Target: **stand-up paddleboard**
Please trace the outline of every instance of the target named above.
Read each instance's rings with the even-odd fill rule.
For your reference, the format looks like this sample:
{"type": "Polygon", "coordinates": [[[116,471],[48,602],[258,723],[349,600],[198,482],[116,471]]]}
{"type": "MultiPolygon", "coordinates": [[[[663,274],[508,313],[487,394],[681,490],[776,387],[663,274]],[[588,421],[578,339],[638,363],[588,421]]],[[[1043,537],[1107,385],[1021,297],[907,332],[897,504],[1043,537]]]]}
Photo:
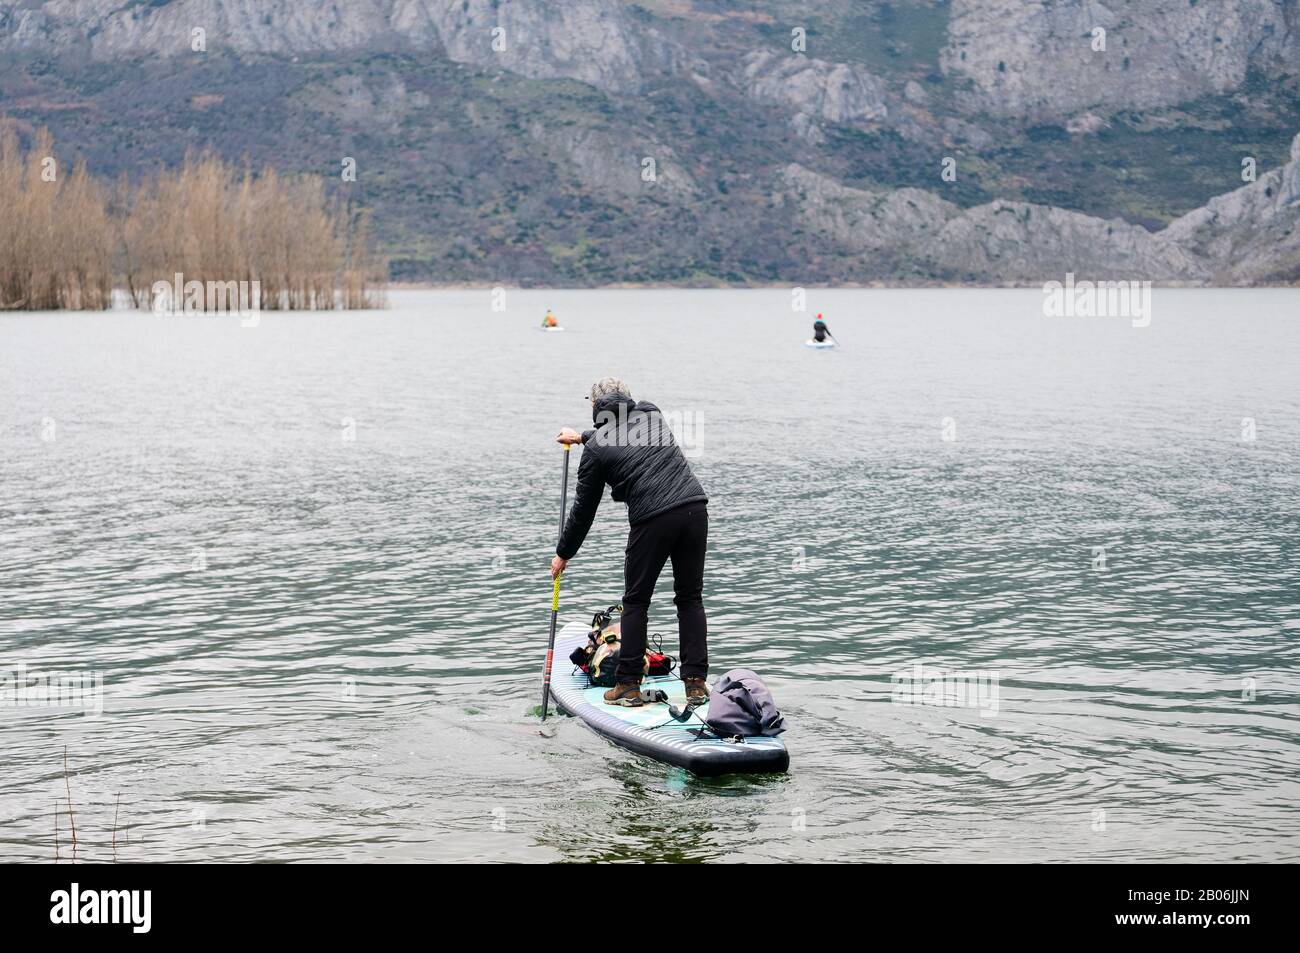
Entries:
{"type": "Polygon", "coordinates": [[[564,332],[565,328],[561,326],[552,326],[554,327],[541,326],[538,330],[549,333],[564,332]]]}
{"type": "Polygon", "coordinates": [[[819,342],[814,339],[805,340],[804,346],[808,348],[819,349],[825,349],[834,348],[836,345],[834,341],[827,341],[819,342]]]}
{"type": "Polygon", "coordinates": [[[748,736],[738,742],[721,740],[705,732],[701,738],[702,719],[708,719],[707,704],[694,709],[700,717],[680,723],[672,720],[668,706],[685,707],[685,686],[677,676],[647,677],[642,684],[643,691],[658,689],[667,693],[669,702],[648,704],[634,708],[606,705],[601,697],[607,688],[589,687],[585,673],[573,670],[567,659],[575,648],[586,644],[590,625],[577,622],[566,625],[556,637],[555,656],[558,670],[552,674],[551,693],[561,710],[582,720],[591,729],[613,743],[662,762],[683,767],[702,777],[736,773],[777,773],[787,771],[789,760],[788,750],[779,738],[748,736]]]}

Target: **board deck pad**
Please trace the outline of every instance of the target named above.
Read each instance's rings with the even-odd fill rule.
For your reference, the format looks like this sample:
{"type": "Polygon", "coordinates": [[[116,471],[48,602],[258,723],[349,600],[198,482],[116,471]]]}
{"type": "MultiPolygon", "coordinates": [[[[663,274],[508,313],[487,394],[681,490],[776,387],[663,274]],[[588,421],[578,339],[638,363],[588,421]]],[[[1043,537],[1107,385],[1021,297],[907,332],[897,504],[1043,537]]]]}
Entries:
{"type": "MultiPolygon", "coordinates": [[[[557,634],[552,679],[552,694],[561,710],[583,721],[592,730],[616,744],[655,759],[682,767],[705,777],[733,773],[763,773],[786,771],[790,757],[781,739],[753,735],[736,742],[700,735],[701,721],[693,716],[688,722],[675,722],[668,711],[671,704],[681,708],[685,703],[685,686],[676,675],[643,679],[642,690],[654,688],[666,692],[670,701],[631,708],[604,704],[603,693],[608,689],[589,686],[586,675],[573,667],[568,657],[576,647],[587,644],[588,624],[577,622],[568,624],[557,634]]],[[[702,718],[708,718],[708,705],[695,709],[702,718]]]]}
{"type": "MultiPolygon", "coordinates": [[[[642,683],[643,690],[656,689],[664,691],[668,696],[668,702],[644,705],[638,708],[630,708],[604,705],[603,695],[607,688],[601,687],[588,688],[583,693],[584,700],[590,705],[610,709],[611,713],[627,723],[649,728],[662,725],[665,729],[692,730],[701,728],[700,721],[694,718],[685,723],[673,722],[668,712],[669,705],[674,705],[680,708],[685,705],[686,700],[684,683],[675,676],[647,678],[642,683]]],[[[707,704],[695,709],[698,715],[707,721],[707,704]]]]}

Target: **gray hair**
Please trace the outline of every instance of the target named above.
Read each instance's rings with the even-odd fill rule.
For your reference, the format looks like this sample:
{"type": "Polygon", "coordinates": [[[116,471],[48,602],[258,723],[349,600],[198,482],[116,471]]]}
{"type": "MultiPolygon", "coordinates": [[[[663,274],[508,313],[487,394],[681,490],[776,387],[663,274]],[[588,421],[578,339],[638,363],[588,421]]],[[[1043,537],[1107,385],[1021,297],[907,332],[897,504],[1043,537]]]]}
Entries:
{"type": "Polygon", "coordinates": [[[591,399],[593,404],[605,397],[619,395],[631,399],[630,391],[627,385],[620,379],[612,377],[605,377],[595,382],[591,388],[591,399]]]}

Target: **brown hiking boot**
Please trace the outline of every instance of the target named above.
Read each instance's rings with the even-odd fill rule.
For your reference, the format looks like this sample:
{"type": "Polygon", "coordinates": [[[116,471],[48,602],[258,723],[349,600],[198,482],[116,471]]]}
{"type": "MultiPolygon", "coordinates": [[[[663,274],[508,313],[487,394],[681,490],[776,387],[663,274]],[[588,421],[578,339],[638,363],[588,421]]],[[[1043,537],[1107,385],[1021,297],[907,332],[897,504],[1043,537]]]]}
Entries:
{"type": "Polygon", "coordinates": [[[688,707],[695,707],[707,703],[709,692],[705,678],[687,678],[683,680],[686,688],[686,701],[688,707]]]}
{"type": "Polygon", "coordinates": [[[639,682],[618,682],[616,686],[603,694],[603,698],[606,704],[627,707],[638,707],[643,704],[639,682]]]}

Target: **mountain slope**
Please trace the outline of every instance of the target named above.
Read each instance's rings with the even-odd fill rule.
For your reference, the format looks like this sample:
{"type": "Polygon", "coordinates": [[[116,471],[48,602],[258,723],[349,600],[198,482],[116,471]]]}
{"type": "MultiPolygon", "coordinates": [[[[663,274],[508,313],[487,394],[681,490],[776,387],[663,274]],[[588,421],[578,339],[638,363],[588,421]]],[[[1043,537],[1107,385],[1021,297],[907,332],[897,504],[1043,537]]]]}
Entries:
{"type": "Polygon", "coordinates": [[[714,0],[349,0],[63,0],[0,2],[0,116],[25,134],[48,124],[67,156],[82,155],[99,175],[135,174],[195,147],[327,177],[340,197],[372,206],[397,278],[522,284],[976,282],[1028,281],[1091,268],[1141,271],[1154,281],[1294,281],[1296,261],[1283,208],[1251,239],[1252,204],[1226,225],[1247,157],[1266,178],[1280,178],[1300,116],[1300,83],[1295,74],[1300,0],[1140,1],[1108,5],[1089,0],[730,1],[714,0]],[[1106,28],[1107,51],[1092,50],[1091,24],[1106,28]],[[358,181],[341,181],[343,159],[356,160],[358,181]]]}

